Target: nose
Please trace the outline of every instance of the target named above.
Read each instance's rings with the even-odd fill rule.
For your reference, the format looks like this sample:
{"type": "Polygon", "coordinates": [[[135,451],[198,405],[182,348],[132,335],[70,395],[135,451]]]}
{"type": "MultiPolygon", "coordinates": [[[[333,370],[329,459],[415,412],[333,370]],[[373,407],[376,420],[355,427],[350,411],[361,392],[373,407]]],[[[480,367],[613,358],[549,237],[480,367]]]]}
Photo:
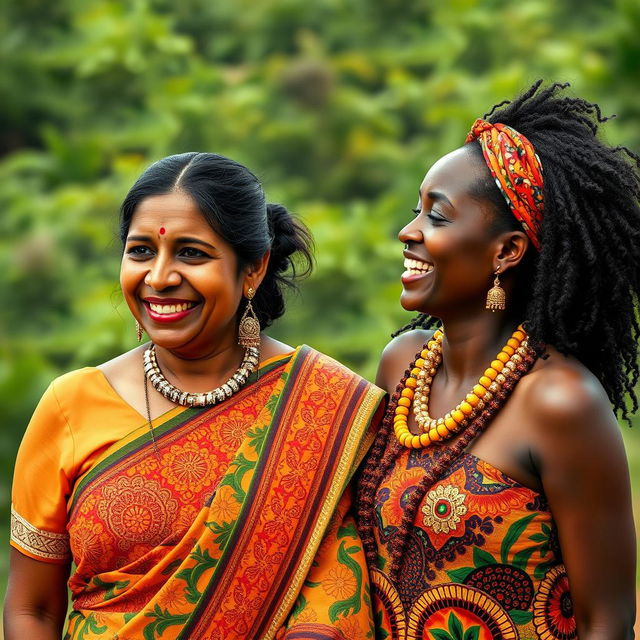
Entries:
{"type": "Polygon", "coordinates": [[[144,279],[146,285],[157,291],[161,291],[173,287],[179,286],[182,280],[181,276],[172,263],[171,260],[164,257],[158,256],[151,264],[149,270],[144,279]]]}
{"type": "Polygon", "coordinates": [[[404,226],[398,234],[398,238],[403,244],[422,243],[424,238],[419,226],[417,217],[404,226]]]}

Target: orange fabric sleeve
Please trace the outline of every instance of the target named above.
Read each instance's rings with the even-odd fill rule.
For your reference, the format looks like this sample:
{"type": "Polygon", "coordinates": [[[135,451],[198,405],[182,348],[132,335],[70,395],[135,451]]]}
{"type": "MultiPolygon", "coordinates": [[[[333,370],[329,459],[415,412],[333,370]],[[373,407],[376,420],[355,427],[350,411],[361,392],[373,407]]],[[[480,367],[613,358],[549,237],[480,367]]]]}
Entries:
{"type": "Polygon", "coordinates": [[[18,452],[13,478],[11,520],[11,545],[24,554],[38,560],[61,563],[69,561],[70,555],[66,528],[67,518],[67,501],[71,493],[74,461],[73,435],[56,393],[56,380],[45,391],[27,428],[18,452]]]}

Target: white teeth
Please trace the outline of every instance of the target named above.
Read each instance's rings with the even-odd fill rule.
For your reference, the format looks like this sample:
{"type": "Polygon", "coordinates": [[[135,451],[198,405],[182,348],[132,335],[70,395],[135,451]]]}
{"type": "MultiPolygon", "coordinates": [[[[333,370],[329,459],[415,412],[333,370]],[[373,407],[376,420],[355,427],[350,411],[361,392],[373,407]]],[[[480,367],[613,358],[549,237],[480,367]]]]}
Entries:
{"type": "Polygon", "coordinates": [[[433,265],[428,263],[412,259],[406,258],[404,260],[404,265],[405,269],[413,274],[420,273],[427,273],[433,270],[433,265]]]}
{"type": "Polygon", "coordinates": [[[196,304],[192,302],[186,302],[186,303],[166,305],[157,304],[153,303],[149,303],[150,308],[156,313],[161,314],[167,314],[179,312],[184,311],[193,307],[196,304]]]}

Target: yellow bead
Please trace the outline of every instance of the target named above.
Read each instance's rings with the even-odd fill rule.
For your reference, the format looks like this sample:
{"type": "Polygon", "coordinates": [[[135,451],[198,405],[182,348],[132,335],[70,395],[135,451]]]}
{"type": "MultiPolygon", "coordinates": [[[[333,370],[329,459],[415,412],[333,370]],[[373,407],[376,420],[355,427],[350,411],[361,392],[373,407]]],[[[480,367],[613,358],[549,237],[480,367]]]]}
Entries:
{"type": "Polygon", "coordinates": [[[486,391],[486,389],[482,386],[480,384],[476,384],[473,388],[473,392],[480,398],[481,398],[485,395],[486,391]]]}
{"type": "Polygon", "coordinates": [[[430,444],[430,440],[428,434],[424,433],[419,436],[421,446],[424,447],[428,446],[430,444]]]}
{"type": "Polygon", "coordinates": [[[487,390],[490,385],[491,385],[492,381],[491,379],[485,376],[482,376],[479,380],[479,384],[486,388],[487,390]]]}
{"type": "Polygon", "coordinates": [[[419,369],[423,369],[424,367],[425,362],[424,359],[420,358],[418,358],[415,362],[415,367],[419,369]]]}
{"type": "Polygon", "coordinates": [[[515,348],[511,347],[512,346],[505,345],[502,350],[510,356],[515,352],[515,348]]]}
{"type": "Polygon", "coordinates": [[[411,440],[413,436],[410,432],[406,432],[401,435],[401,436],[399,440],[402,445],[408,447],[411,440]]]}
{"type": "Polygon", "coordinates": [[[513,338],[511,338],[507,341],[507,345],[512,348],[515,349],[519,347],[520,345],[520,341],[513,338]]]}
{"type": "Polygon", "coordinates": [[[400,422],[407,423],[407,416],[402,414],[395,414],[394,417],[394,423],[400,422]]]}
{"type": "MultiPolygon", "coordinates": [[[[453,429],[448,429],[445,422],[445,424],[440,424],[436,427],[436,431],[438,435],[440,438],[444,438],[448,437],[451,433],[453,429]]],[[[455,421],[454,424],[455,426],[455,421]]]]}
{"type": "Polygon", "coordinates": [[[501,351],[496,357],[496,359],[504,363],[508,362],[510,358],[508,354],[503,351],[501,351]]]}
{"type": "Polygon", "coordinates": [[[417,435],[413,435],[411,441],[411,446],[416,449],[421,448],[420,436],[417,435]]]}
{"type": "Polygon", "coordinates": [[[463,401],[460,405],[460,410],[463,415],[466,416],[470,415],[473,411],[473,407],[469,402],[465,401],[463,401]]]}
{"type": "Polygon", "coordinates": [[[407,416],[409,414],[409,410],[407,407],[399,406],[395,409],[396,416],[398,414],[407,416]]]}
{"type": "MultiPolygon", "coordinates": [[[[439,425],[439,427],[440,427],[444,426],[448,431],[452,431],[456,429],[458,425],[458,424],[452,416],[447,416],[444,421],[444,425],[439,425]]],[[[440,429],[438,428],[438,433],[441,433],[440,429]]]]}
{"type": "Polygon", "coordinates": [[[414,392],[412,389],[406,388],[404,389],[403,389],[401,393],[401,397],[412,398],[414,397],[414,392]]]}
{"type": "Polygon", "coordinates": [[[420,354],[420,357],[424,359],[425,359],[429,356],[430,352],[428,349],[423,349],[420,354]]]}
{"type": "Polygon", "coordinates": [[[524,340],[526,336],[526,335],[523,331],[519,330],[518,330],[514,332],[512,337],[520,341],[524,340]]]}
{"type": "Polygon", "coordinates": [[[415,389],[417,385],[417,381],[414,377],[410,377],[406,380],[405,384],[407,388],[415,389]]]}
{"type": "Polygon", "coordinates": [[[411,402],[410,398],[406,397],[401,397],[398,401],[398,405],[401,406],[405,407],[409,407],[411,406],[411,402]]]}
{"type": "Polygon", "coordinates": [[[414,367],[411,371],[411,375],[415,377],[416,377],[420,374],[421,370],[421,369],[414,367]]]}
{"type": "Polygon", "coordinates": [[[497,359],[491,362],[491,368],[495,369],[497,372],[501,372],[504,367],[504,363],[497,359]]]}
{"type": "Polygon", "coordinates": [[[441,438],[438,433],[438,431],[434,428],[429,430],[428,435],[429,438],[431,442],[436,442],[440,440],[441,438]]]}
{"type": "Polygon", "coordinates": [[[460,424],[465,418],[465,415],[462,410],[457,408],[452,411],[451,414],[452,417],[456,423],[456,424],[460,424]]]}
{"type": "Polygon", "coordinates": [[[484,375],[492,380],[494,380],[498,373],[496,370],[490,367],[485,370],[484,375]]]}
{"type": "Polygon", "coordinates": [[[437,342],[433,340],[429,340],[427,344],[427,349],[430,351],[434,350],[433,349],[437,344],[437,342]]]}
{"type": "Polygon", "coordinates": [[[467,394],[466,399],[465,397],[466,402],[470,404],[473,407],[477,406],[478,402],[479,404],[480,398],[474,393],[469,393],[471,394],[467,394]]]}

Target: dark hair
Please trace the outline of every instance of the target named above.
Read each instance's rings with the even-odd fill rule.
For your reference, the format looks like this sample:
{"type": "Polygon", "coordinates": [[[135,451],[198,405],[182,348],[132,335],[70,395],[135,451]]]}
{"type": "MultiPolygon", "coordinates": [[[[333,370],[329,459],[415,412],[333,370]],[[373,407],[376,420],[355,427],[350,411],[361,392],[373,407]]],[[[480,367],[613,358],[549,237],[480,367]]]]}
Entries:
{"type": "MultiPolygon", "coordinates": [[[[640,331],[637,312],[640,289],[640,157],[625,147],[610,147],[597,137],[599,125],[606,121],[597,105],[579,98],[557,95],[569,85],[557,83],[541,89],[541,80],[517,98],[497,105],[484,117],[491,122],[509,125],[529,139],[541,160],[544,178],[544,216],[540,234],[541,250],[539,254],[532,246],[516,271],[516,300],[510,302],[518,320],[525,320],[527,331],[537,341],[552,345],[561,352],[575,356],[599,378],[617,412],[628,419],[625,395],[630,398],[633,412],[638,410],[638,399],[634,389],[639,379],[638,350],[640,331]]],[[[520,228],[487,169],[487,178],[476,185],[476,195],[495,204],[495,231],[520,228]]],[[[438,320],[420,314],[403,329],[434,326],[438,320]]],[[[471,152],[482,157],[478,141],[469,145],[471,152]]]]}
{"type": "Polygon", "coordinates": [[[294,280],[310,274],[313,264],[313,244],[310,232],[301,222],[295,219],[285,207],[279,204],[267,204],[262,186],[257,177],[243,165],[222,155],[207,153],[190,152],[167,157],[152,164],[135,183],[122,203],[120,219],[120,239],[124,246],[133,215],[137,207],[145,198],[177,191],[185,193],[192,198],[209,224],[232,248],[237,257],[239,269],[256,262],[270,249],[271,253],[265,277],[254,298],[253,305],[263,329],[283,314],[285,309],[283,287],[295,287],[294,280]]]}

